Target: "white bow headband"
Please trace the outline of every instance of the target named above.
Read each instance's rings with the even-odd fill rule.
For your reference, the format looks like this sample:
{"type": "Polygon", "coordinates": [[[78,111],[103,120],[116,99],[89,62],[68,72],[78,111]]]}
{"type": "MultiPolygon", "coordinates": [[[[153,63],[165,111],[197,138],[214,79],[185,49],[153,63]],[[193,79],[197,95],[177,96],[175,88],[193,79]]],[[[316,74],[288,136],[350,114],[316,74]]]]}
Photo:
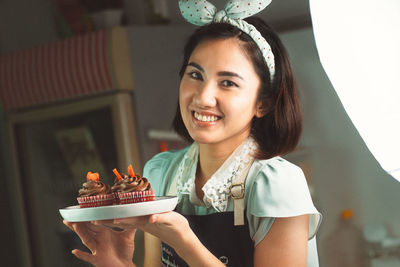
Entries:
{"type": "Polygon", "coordinates": [[[275,60],[270,46],[257,29],[252,25],[243,20],[245,18],[254,15],[262,10],[271,3],[272,0],[232,0],[228,1],[223,9],[217,12],[217,10],[215,6],[207,1],[203,0],[179,0],[179,7],[184,18],[189,22],[196,25],[201,26],[209,24],[213,22],[228,23],[238,28],[249,35],[254,41],[262,52],[270,73],[270,77],[272,82],[275,72],[275,60]]]}

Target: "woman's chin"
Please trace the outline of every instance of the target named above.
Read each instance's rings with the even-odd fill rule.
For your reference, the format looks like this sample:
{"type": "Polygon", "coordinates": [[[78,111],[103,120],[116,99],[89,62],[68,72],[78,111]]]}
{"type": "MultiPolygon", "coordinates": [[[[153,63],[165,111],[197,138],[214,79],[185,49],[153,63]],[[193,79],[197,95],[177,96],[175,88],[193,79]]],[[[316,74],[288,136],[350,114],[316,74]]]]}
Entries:
{"type": "Polygon", "coordinates": [[[195,140],[194,141],[200,144],[209,144],[214,143],[216,142],[212,140],[212,139],[204,137],[205,138],[201,137],[196,137],[191,139],[195,140]]]}
{"type": "Polygon", "coordinates": [[[190,135],[194,141],[200,144],[209,144],[218,142],[218,139],[214,137],[209,134],[190,134],[190,135]]]}

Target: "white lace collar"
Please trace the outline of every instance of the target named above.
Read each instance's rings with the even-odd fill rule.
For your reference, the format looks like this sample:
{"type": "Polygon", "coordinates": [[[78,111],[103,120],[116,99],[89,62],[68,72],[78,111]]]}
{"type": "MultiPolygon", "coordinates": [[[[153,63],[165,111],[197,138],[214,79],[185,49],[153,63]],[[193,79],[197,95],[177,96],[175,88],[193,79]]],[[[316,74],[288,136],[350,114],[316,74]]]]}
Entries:
{"type": "MultiPolygon", "coordinates": [[[[230,187],[236,176],[245,165],[252,159],[257,148],[257,144],[253,138],[249,137],[236,149],[206,183],[202,188],[204,195],[203,201],[207,206],[211,205],[216,210],[220,212],[226,211],[230,191],[230,187]]],[[[194,182],[198,159],[198,143],[193,143],[184,156],[178,167],[177,173],[174,179],[176,179],[177,194],[180,200],[183,194],[192,196],[194,191],[195,186],[194,182]]],[[[198,202],[195,197],[191,202],[198,202]]]]}

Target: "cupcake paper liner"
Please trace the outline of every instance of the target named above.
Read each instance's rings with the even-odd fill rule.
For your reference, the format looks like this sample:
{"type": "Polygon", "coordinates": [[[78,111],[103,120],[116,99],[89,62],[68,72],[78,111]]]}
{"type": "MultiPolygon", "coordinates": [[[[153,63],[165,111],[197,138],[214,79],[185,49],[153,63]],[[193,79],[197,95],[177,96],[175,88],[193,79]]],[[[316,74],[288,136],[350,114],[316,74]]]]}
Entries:
{"type": "Polygon", "coordinates": [[[125,193],[123,192],[118,192],[118,194],[119,204],[125,204],[141,202],[149,201],[154,200],[155,195],[155,191],[151,190],[144,190],[146,191],[130,192],[125,193]]]}
{"type": "Polygon", "coordinates": [[[115,194],[108,194],[106,195],[87,196],[79,197],[77,199],[79,204],[81,208],[94,207],[102,206],[113,205],[115,200],[115,194]]]}
{"type": "Polygon", "coordinates": [[[115,198],[114,200],[114,204],[116,205],[120,204],[118,193],[119,192],[115,192],[113,193],[115,198]]]}

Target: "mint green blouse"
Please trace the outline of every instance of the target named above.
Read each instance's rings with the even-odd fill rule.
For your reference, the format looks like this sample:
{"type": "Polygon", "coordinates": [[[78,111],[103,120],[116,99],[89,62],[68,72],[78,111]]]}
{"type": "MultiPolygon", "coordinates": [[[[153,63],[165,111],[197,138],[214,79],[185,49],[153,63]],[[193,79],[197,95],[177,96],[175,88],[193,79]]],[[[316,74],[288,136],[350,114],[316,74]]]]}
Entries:
{"type": "MultiPolygon", "coordinates": [[[[318,266],[318,259],[315,238],[322,217],[313,204],[305,177],[301,169],[297,166],[280,157],[276,157],[266,160],[255,160],[250,168],[245,185],[245,195],[244,202],[251,238],[256,246],[266,236],[276,217],[288,217],[309,214],[309,239],[307,261],[307,267],[318,266]]],[[[211,177],[203,188],[205,195],[203,200],[199,200],[195,192],[194,180],[197,164],[198,152],[190,148],[198,144],[195,143],[188,147],[177,151],[169,151],[158,154],[145,164],[143,175],[148,178],[157,196],[167,196],[171,186],[177,186],[177,194],[179,198],[176,211],[185,215],[206,215],[218,212],[233,211],[233,200],[228,196],[230,183],[223,178],[226,174],[231,172],[238,163],[239,154],[232,155],[221,167],[217,172],[221,177],[211,177]],[[174,184],[180,171],[181,180],[174,184]],[[190,151],[194,151],[190,157],[190,151]]]]}

